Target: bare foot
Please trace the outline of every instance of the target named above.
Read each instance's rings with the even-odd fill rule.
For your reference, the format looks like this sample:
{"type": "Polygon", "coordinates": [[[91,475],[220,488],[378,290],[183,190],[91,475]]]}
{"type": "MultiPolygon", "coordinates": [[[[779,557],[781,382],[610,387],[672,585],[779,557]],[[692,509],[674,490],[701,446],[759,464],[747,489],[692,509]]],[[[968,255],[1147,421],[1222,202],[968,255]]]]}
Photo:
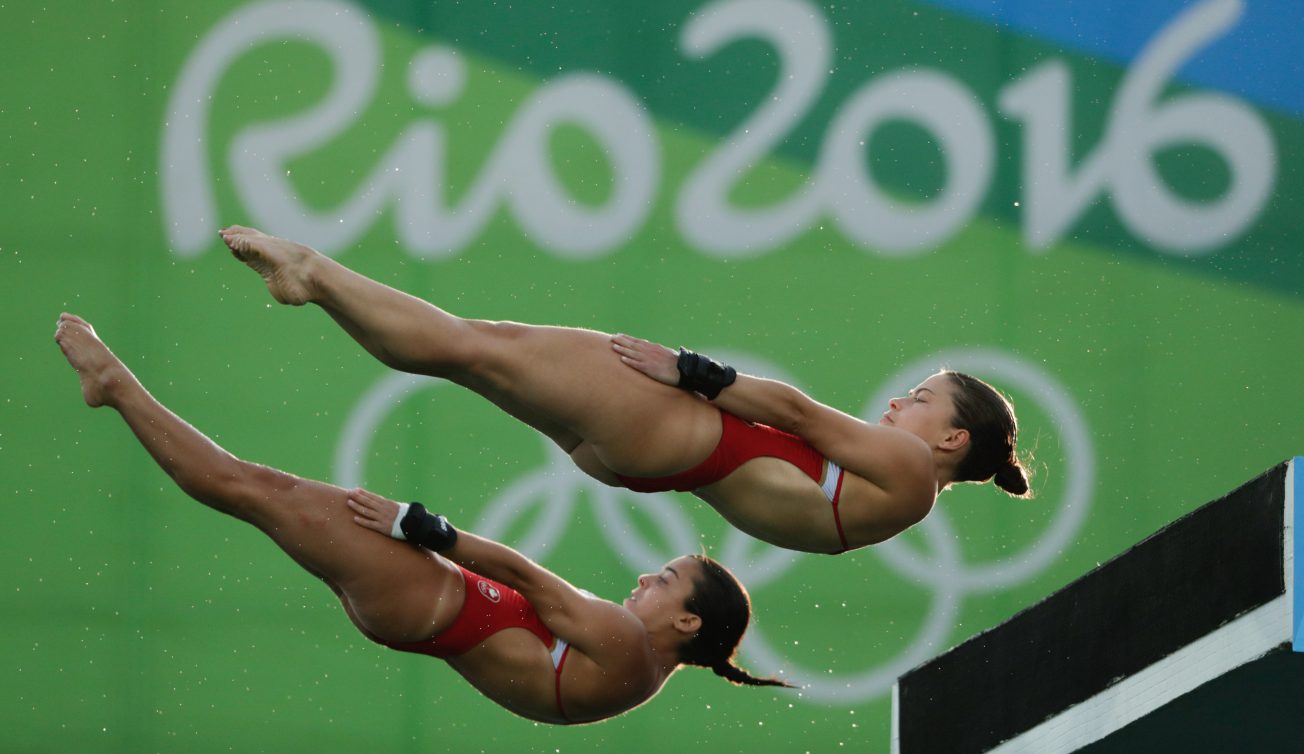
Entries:
{"type": "Polygon", "coordinates": [[[56,329],[55,339],[70,364],[78,373],[85,402],[92,407],[98,407],[112,402],[113,394],[118,386],[135,382],[135,377],[99,338],[90,324],[76,315],[62,313],[56,329]]]}
{"type": "Polygon", "coordinates": [[[258,230],[241,226],[230,226],[219,231],[222,238],[235,257],[256,271],[264,280],[273,297],[280,303],[298,306],[313,300],[313,289],[310,273],[310,264],[319,253],[304,245],[267,235],[258,230]]]}

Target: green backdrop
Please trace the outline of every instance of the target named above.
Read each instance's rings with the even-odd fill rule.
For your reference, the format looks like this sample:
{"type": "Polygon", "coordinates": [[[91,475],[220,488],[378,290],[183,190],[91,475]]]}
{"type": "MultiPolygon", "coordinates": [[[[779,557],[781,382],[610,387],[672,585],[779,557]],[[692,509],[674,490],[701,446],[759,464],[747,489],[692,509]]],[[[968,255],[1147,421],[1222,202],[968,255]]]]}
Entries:
{"type": "MultiPolygon", "coordinates": [[[[0,548],[4,571],[0,751],[660,751],[700,745],[719,751],[886,751],[892,678],[904,669],[1006,618],[1181,514],[1300,450],[1299,333],[1304,322],[1300,249],[1304,111],[1202,75],[1255,48],[1239,31],[1281,20],[1231,0],[1157,1],[1112,24],[1138,41],[1124,53],[965,11],[963,2],[820,5],[796,1],[464,4],[377,0],[362,2],[4,4],[0,40],[8,53],[0,107],[0,289],[9,365],[0,404],[0,467],[9,496],[0,548]],[[891,393],[944,365],[981,373],[1015,398],[1038,499],[1016,503],[985,486],[947,492],[928,523],[888,544],[836,558],[786,554],[744,539],[689,495],[640,496],[590,485],[528,430],[456,388],[389,374],[317,311],[274,307],[258,279],[224,253],[215,228],[241,222],[310,242],[357,270],[467,316],[586,326],[696,347],[799,385],[826,402],[874,419],[891,393]],[[373,646],[353,630],[330,594],[253,530],[191,502],[153,464],[113,414],[88,411],[51,336],[60,310],[82,314],[162,401],[239,456],[305,475],[429,502],[462,524],[515,543],[576,584],[619,600],[641,570],[683,549],[707,548],[750,583],[757,614],[742,662],[804,683],[802,692],[733,688],[706,672],[684,671],[648,705],[598,726],[558,729],[521,720],[487,702],[442,663],[373,646]]],[[[1263,53],[1245,80],[1298,64],[1263,53]]]]}

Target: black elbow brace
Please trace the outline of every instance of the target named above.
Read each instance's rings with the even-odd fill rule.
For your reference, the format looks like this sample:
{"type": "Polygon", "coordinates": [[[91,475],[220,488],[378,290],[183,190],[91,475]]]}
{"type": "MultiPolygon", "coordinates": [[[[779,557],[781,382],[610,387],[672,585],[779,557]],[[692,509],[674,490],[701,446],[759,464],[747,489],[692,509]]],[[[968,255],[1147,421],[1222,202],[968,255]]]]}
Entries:
{"type": "Polygon", "coordinates": [[[722,364],[706,356],[688,350],[680,347],[677,365],[680,376],[678,387],[700,393],[712,400],[716,398],[722,390],[735,382],[737,374],[734,368],[722,364]]]}
{"type": "Polygon", "coordinates": [[[428,512],[422,504],[413,501],[400,522],[400,528],[405,538],[409,541],[437,552],[446,550],[454,546],[457,540],[457,531],[444,516],[428,512]]]}

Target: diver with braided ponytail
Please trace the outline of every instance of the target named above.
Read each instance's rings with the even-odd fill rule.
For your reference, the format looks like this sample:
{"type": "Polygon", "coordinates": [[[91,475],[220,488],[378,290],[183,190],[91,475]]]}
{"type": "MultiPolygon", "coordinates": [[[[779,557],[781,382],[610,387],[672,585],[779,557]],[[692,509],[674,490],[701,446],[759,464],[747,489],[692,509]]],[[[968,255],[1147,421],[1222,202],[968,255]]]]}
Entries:
{"type": "Polygon", "coordinates": [[[691,556],[701,567],[700,575],[694,580],[694,590],[685,601],[685,610],[702,617],[701,629],[681,647],[680,660],[685,664],[709,668],[716,674],[737,685],[794,687],[790,683],[775,679],[754,677],[732,661],[750,619],[750,598],[744,586],[721,564],[704,556],[691,556]]]}

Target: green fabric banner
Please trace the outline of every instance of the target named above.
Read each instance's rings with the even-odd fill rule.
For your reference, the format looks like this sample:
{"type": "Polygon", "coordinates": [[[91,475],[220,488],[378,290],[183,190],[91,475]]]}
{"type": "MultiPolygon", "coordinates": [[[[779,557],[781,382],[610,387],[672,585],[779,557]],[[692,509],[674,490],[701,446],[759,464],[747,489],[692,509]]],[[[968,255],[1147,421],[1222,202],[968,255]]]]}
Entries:
{"type": "MultiPolygon", "coordinates": [[[[1300,158],[1304,158],[1302,112],[1187,75],[1192,64],[1256,49],[1238,30],[1263,23],[1262,10],[1231,0],[1153,3],[1118,28],[1145,41],[1125,56],[965,12],[958,2],[824,5],[797,0],[534,4],[224,1],[0,7],[0,40],[9,54],[0,107],[0,287],[10,362],[0,413],[0,467],[11,496],[0,556],[6,575],[0,749],[11,751],[664,751],[699,745],[722,751],[886,751],[891,684],[901,671],[1008,617],[1168,522],[1302,449],[1298,334],[1304,326],[1300,158]],[[591,482],[540,436],[458,387],[386,371],[317,310],[278,307],[216,236],[230,222],[308,242],[352,268],[464,316],[593,327],[701,349],[749,371],[787,380],[825,402],[874,421],[888,400],[941,366],[974,372],[1007,391],[1017,405],[1037,499],[1014,502],[986,485],[948,491],[926,523],[885,544],[835,558],[784,552],[742,536],[691,495],[639,495],[591,482]],[[352,628],[332,595],[253,529],[186,499],[109,412],[88,412],[50,334],[61,310],[85,316],[161,401],[239,456],[309,477],[430,503],[462,526],[513,544],[581,587],[619,601],[642,573],[676,554],[703,549],[733,567],[749,586],[757,610],[741,662],[803,684],[800,691],[735,688],[706,672],[686,669],[650,704],[601,725],[569,729],[534,725],[490,704],[443,663],[374,646],[352,628]]],[[[1299,63],[1260,56],[1248,79],[1299,63]]]]}

